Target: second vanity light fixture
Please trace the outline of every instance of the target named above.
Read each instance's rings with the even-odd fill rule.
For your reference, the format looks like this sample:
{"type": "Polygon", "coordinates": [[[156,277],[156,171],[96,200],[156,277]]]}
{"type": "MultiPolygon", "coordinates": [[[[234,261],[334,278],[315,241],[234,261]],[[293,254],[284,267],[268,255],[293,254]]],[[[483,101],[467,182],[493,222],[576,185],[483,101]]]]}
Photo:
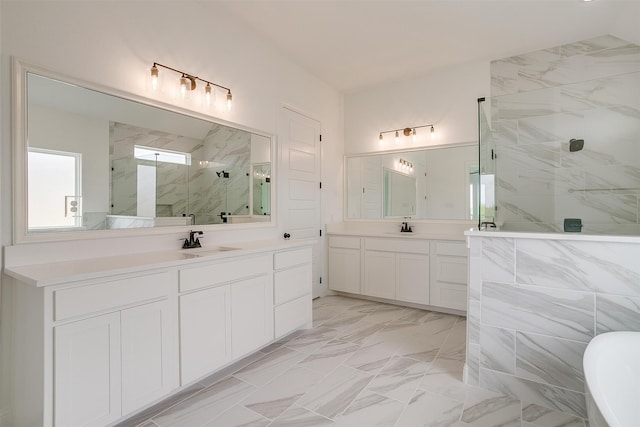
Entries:
{"type": "Polygon", "coordinates": [[[206,105],[210,106],[213,102],[213,88],[216,87],[221,89],[227,92],[226,97],[226,103],[227,111],[231,111],[232,101],[232,94],[230,89],[226,87],[193,75],[168,66],[155,62],[154,63],[150,70],[151,76],[151,86],[154,91],[158,88],[159,67],[169,70],[181,75],[179,79],[180,89],[180,93],[183,98],[191,91],[195,90],[197,87],[197,81],[205,83],[204,92],[204,97],[206,105]]]}
{"type": "Polygon", "coordinates": [[[394,133],[395,141],[397,143],[399,143],[399,139],[400,135],[401,130],[404,136],[412,136],[415,143],[417,136],[416,129],[428,127],[430,128],[430,132],[432,136],[435,131],[434,125],[430,124],[426,124],[428,125],[423,125],[419,126],[409,127],[401,129],[396,129],[379,132],[379,140],[382,142],[384,138],[383,134],[390,133],[394,133]]]}
{"type": "Polygon", "coordinates": [[[414,167],[414,165],[410,162],[402,158],[400,158],[398,162],[398,166],[400,170],[400,171],[408,173],[413,173],[414,167]]]}

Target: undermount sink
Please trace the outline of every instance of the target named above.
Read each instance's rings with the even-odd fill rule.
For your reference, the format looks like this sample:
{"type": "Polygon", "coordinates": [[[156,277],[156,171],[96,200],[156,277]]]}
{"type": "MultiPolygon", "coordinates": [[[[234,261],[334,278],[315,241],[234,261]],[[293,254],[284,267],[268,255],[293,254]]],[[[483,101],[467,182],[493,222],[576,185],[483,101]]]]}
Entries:
{"type": "Polygon", "coordinates": [[[186,249],[182,252],[187,258],[204,257],[217,254],[223,252],[239,250],[241,248],[222,246],[217,247],[205,247],[193,249],[186,249]]]}
{"type": "Polygon", "coordinates": [[[625,332],[609,332],[596,336],[588,345],[584,355],[583,362],[587,390],[587,407],[591,427],[619,427],[640,426],[640,410],[637,405],[640,398],[640,332],[625,332]]]}

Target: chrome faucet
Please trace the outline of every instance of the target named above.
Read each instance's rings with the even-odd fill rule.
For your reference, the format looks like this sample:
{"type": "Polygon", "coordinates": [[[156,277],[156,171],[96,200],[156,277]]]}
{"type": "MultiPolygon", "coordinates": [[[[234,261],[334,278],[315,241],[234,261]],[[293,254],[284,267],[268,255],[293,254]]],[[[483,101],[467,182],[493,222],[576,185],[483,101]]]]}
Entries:
{"type": "Polygon", "coordinates": [[[194,238],[196,234],[201,236],[203,235],[203,231],[196,231],[190,230],[189,233],[189,238],[185,238],[182,248],[185,249],[200,248],[201,246],[200,241],[199,243],[199,238],[194,238]]]}

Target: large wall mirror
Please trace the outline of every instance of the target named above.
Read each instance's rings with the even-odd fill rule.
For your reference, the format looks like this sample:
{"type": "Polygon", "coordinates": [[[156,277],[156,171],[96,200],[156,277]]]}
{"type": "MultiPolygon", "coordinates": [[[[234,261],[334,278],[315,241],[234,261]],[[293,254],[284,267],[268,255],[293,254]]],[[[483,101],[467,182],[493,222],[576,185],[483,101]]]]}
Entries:
{"type": "Polygon", "coordinates": [[[425,219],[476,220],[477,208],[478,193],[481,189],[478,182],[478,149],[476,143],[469,143],[410,150],[346,156],[346,219],[395,219],[409,216],[413,219],[425,219]]]}
{"type": "Polygon", "coordinates": [[[16,89],[14,97],[18,111],[15,165],[16,201],[16,240],[45,240],[92,231],[101,234],[108,230],[154,229],[170,227],[183,227],[253,223],[272,224],[273,189],[271,185],[273,139],[271,135],[212,121],[204,116],[141,100],[69,81],[46,71],[16,63],[16,89]]]}

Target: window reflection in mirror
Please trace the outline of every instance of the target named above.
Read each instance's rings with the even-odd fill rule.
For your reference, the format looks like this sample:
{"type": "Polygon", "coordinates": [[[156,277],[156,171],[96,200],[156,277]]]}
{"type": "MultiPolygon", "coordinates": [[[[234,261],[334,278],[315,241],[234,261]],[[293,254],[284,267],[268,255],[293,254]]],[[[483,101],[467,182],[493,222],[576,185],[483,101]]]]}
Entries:
{"type": "Polygon", "coordinates": [[[256,180],[252,175],[254,165],[259,164],[270,173],[271,155],[271,138],[258,134],[85,88],[27,72],[27,117],[28,165],[27,176],[28,232],[109,229],[270,221],[271,189],[265,189],[259,200],[252,196],[256,180]],[[76,175],[62,183],[63,175],[55,168],[53,153],[58,153],[56,159],[71,152],[76,155],[76,175]]]}
{"type": "Polygon", "coordinates": [[[391,152],[347,156],[345,177],[346,187],[346,219],[371,219],[396,218],[400,216],[410,216],[415,219],[437,219],[470,220],[478,213],[476,209],[472,215],[471,192],[480,190],[470,187],[472,178],[468,167],[478,164],[478,149],[476,143],[470,143],[391,152]],[[403,181],[401,178],[391,178],[400,175],[413,177],[408,187],[414,188],[414,193],[405,192],[403,201],[392,201],[385,191],[391,190],[391,180],[403,181]],[[413,167],[410,171],[404,170],[401,159],[411,163],[413,167]],[[411,204],[409,194],[414,194],[411,204]]]}
{"type": "Polygon", "coordinates": [[[73,153],[46,149],[30,148],[28,152],[28,160],[30,167],[29,174],[30,192],[28,217],[29,223],[34,228],[43,229],[80,227],[81,223],[82,212],[81,199],[81,182],[79,178],[82,167],[80,153],[73,153]]]}

